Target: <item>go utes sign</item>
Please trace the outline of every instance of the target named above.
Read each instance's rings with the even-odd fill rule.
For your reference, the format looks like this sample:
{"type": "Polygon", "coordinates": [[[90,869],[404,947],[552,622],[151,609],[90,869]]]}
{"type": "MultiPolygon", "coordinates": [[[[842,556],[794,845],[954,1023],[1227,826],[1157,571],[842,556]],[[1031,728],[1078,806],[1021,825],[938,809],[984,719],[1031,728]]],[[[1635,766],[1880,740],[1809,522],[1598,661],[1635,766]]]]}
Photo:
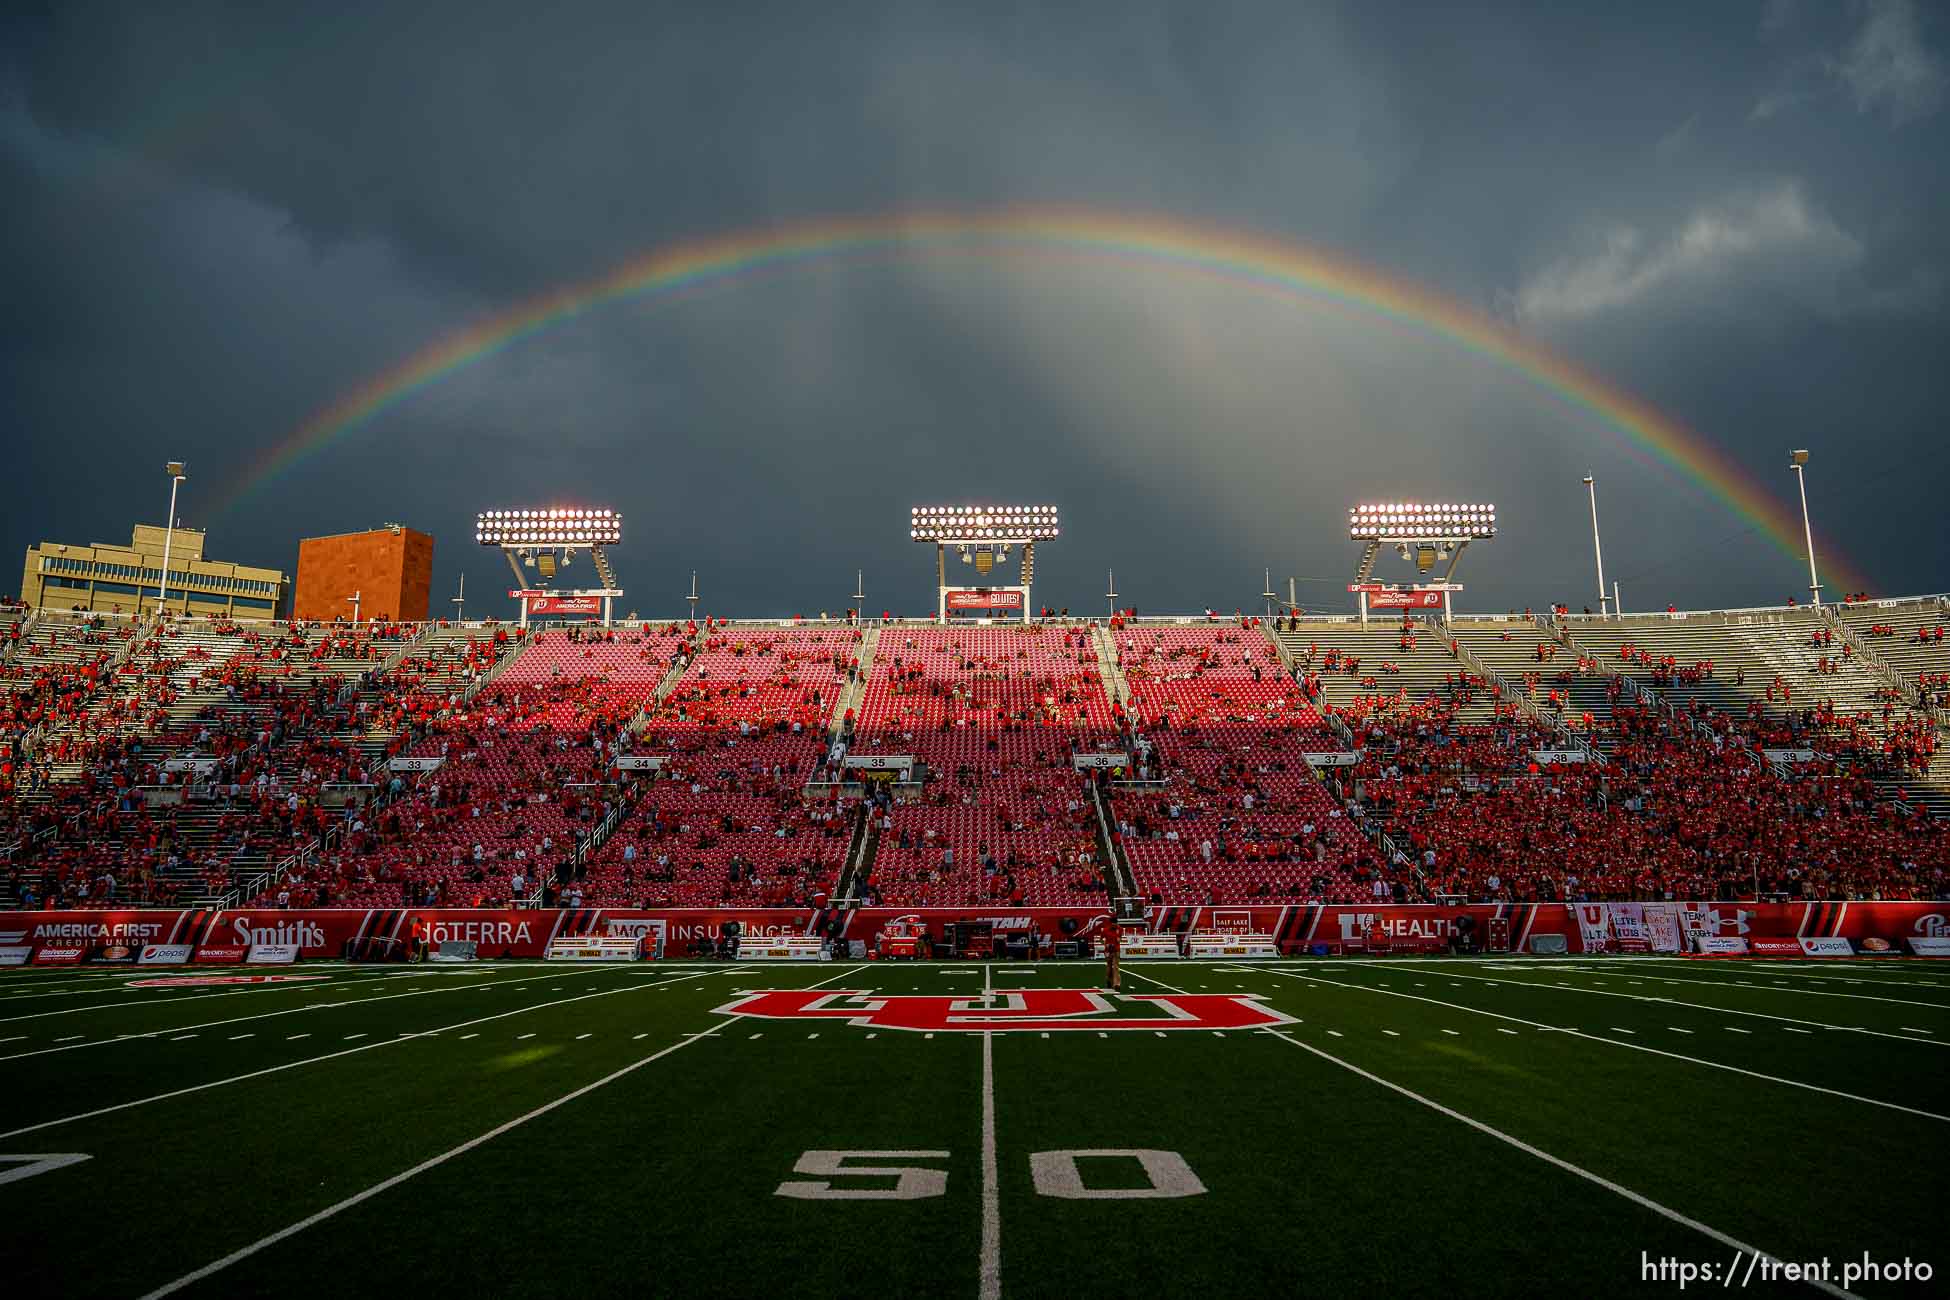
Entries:
{"type": "Polygon", "coordinates": [[[1165,1013],[1140,1016],[1120,1015],[1110,996],[1096,990],[1074,989],[1021,990],[984,997],[875,995],[864,991],[798,990],[756,991],[715,1009],[718,1014],[767,1019],[829,1019],[872,1028],[915,1032],[1086,1031],[1158,1031],[1251,1029],[1290,1023],[1292,1018],[1259,1002],[1259,995],[1179,994],[1121,995],[1122,1003],[1144,1005],[1165,1013]]]}

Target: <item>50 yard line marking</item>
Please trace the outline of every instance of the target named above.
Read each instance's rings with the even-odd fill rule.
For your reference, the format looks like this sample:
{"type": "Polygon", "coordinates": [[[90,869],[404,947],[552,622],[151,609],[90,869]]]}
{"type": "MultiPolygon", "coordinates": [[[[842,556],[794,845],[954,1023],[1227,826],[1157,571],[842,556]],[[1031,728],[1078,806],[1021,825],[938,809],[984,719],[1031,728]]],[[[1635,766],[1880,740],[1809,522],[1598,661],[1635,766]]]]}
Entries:
{"type": "Polygon", "coordinates": [[[993,1060],[993,1034],[982,1033],[983,1098],[982,1130],[982,1224],[979,1266],[979,1300],[1000,1300],[1001,1243],[999,1199],[999,1181],[996,1136],[993,1060]]]}
{"type": "MultiPolygon", "coordinates": [[[[982,1033],[982,1146],[981,1231],[978,1267],[978,1300],[999,1300],[1001,1293],[1000,1273],[1001,1259],[998,1158],[997,1160],[993,1060],[993,1034],[982,1033]]],[[[983,963],[983,1001],[985,1006],[992,1002],[992,961],[983,963]]]]}
{"type": "MultiPolygon", "coordinates": [[[[502,1124],[346,1198],[147,1293],[143,1300],[158,1300],[213,1275],[261,1251],[471,1151],[488,1142],[587,1095],[650,1064],[704,1040],[700,1037],[687,1037],[502,1124]]],[[[807,987],[816,988],[854,974],[865,966],[859,965],[807,987]]],[[[726,1023],[744,1018],[731,1015],[726,1023]]]]}

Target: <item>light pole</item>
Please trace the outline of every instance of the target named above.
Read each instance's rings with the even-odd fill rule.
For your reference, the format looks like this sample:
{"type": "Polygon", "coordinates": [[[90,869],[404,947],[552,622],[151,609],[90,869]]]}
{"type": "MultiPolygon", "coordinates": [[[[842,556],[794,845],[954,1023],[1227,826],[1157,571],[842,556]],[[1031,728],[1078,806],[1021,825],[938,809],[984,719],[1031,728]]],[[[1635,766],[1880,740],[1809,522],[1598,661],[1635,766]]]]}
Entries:
{"type": "Polygon", "coordinates": [[[465,575],[464,570],[459,577],[459,584],[457,594],[451,601],[456,607],[455,623],[459,624],[464,622],[464,595],[465,575]]]}
{"type": "Polygon", "coordinates": [[[167,462],[164,470],[171,480],[170,506],[166,519],[165,544],[160,575],[158,597],[158,612],[160,617],[166,610],[166,590],[173,537],[173,525],[176,512],[178,488],[185,479],[185,462],[167,462]]]}
{"type": "Polygon", "coordinates": [[[1587,475],[1582,479],[1588,490],[1597,573],[1597,584],[1600,601],[1600,617],[1604,617],[1607,600],[1607,593],[1602,564],[1602,556],[1595,498],[1595,480],[1593,476],[1587,475]]]}
{"type": "Polygon", "coordinates": [[[1816,609],[1820,607],[1820,588],[1817,576],[1805,484],[1805,466],[1810,456],[1807,449],[1796,449],[1790,451],[1790,469],[1796,474],[1802,510],[1809,568],[1812,603],[1816,609]]]}

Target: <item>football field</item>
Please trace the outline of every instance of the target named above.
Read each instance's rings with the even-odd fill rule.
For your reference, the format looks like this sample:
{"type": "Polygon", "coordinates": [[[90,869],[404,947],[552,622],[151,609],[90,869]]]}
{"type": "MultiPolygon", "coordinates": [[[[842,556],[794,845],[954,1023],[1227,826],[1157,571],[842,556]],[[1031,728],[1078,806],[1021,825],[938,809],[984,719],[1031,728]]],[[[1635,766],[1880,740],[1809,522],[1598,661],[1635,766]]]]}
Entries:
{"type": "Polygon", "coordinates": [[[1317,1292],[1404,1295],[1680,1292],[1713,1288],[1773,1294],[1937,1295],[1950,1262],[1950,966],[1908,962],[1397,959],[1127,964],[1121,996],[1102,993],[1102,964],[637,964],[286,968],[276,983],[140,985],[170,972],[14,971],[0,978],[0,1213],[13,1295],[342,1294],[411,1285],[489,1295],[599,1294],[1093,1296],[1317,1292]],[[1826,1280],[1790,1282],[1785,1266],[1826,1261],[1826,1280]]]}

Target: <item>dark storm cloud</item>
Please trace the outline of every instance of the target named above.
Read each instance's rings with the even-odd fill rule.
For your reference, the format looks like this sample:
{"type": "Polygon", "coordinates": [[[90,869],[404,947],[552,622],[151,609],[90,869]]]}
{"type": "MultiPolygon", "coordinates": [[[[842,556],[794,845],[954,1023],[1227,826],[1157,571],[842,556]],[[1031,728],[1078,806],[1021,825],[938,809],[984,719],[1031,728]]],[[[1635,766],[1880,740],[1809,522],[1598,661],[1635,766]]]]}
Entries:
{"type": "Polygon", "coordinates": [[[1944,486],[1946,225],[1943,25],[1933,9],[1886,0],[1856,5],[1560,7],[1112,5],[59,6],[0,26],[0,380],[18,487],[1,543],[111,538],[160,511],[163,457],[193,461],[185,517],[213,524],[215,552],[291,567],[298,536],[401,520],[437,533],[440,589],[465,565],[483,594],[506,578],[462,541],[474,508],[549,495],[615,502],[632,520],[620,561],[635,604],[670,611],[696,568],[716,609],[779,612],[837,607],[864,566],[871,606],[920,607],[929,565],[898,533],[906,504],[966,495],[1058,500],[1071,525],[1038,564],[1048,600],[1096,609],[1112,564],[1122,593],[1149,609],[1252,605],[1266,567],[1325,605],[1352,561],[1338,517],[1353,498],[1421,494],[1496,498],[1510,528],[1468,574],[1475,608],[1589,598],[1581,474],[1601,478],[1610,564],[1632,604],[1769,601],[1795,589],[1793,564],[1705,494],[1507,372],[1367,319],[1168,276],[1049,265],[823,264],[670,302],[617,303],[517,345],[388,410],[213,521],[200,518],[228,475],[336,398],[449,330],[678,238],[896,206],[1064,202],[1244,226],[1345,252],[1497,313],[1698,429],[1785,497],[1784,448],[1812,446],[1820,523],[1892,591],[1944,587],[1928,538],[1944,486]]]}

